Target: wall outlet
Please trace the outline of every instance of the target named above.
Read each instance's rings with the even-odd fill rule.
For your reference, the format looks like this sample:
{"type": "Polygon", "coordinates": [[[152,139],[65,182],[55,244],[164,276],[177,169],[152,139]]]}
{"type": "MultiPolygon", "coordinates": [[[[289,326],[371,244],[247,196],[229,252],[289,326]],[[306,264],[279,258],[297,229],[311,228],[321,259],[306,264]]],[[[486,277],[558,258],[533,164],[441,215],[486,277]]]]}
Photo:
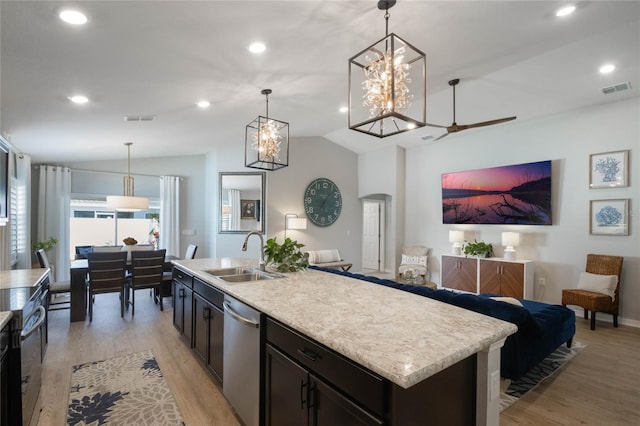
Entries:
{"type": "Polygon", "coordinates": [[[540,286],[544,286],[546,285],[546,281],[544,277],[539,278],[539,282],[538,280],[540,286]]]}

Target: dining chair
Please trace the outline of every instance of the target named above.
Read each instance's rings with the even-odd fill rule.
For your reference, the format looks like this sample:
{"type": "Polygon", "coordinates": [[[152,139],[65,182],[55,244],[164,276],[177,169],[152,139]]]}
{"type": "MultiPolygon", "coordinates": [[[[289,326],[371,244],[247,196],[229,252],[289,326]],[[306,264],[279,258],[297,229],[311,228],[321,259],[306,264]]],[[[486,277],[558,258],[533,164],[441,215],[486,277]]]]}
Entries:
{"type": "Polygon", "coordinates": [[[59,281],[55,281],[54,273],[49,262],[45,249],[40,249],[36,251],[36,256],[41,268],[50,268],[49,279],[49,285],[48,310],[53,310],[70,309],[70,300],[59,302],[54,302],[54,299],[58,296],[64,294],[70,295],[70,280],[59,281]],[[51,306],[57,306],[52,308],[51,306]]]}
{"type": "Polygon", "coordinates": [[[87,281],[88,291],[88,301],[90,322],[92,321],[93,307],[96,294],[120,292],[121,317],[124,317],[125,303],[125,277],[127,252],[93,252],[87,254],[88,262],[88,277],[87,281]]]}
{"type": "MultiPolygon", "coordinates": [[[[162,307],[164,297],[172,297],[172,280],[173,274],[172,269],[164,272],[162,282],[157,293],[157,299],[162,307]]],[[[194,259],[198,248],[198,246],[194,244],[189,244],[187,247],[184,258],[185,260],[194,259]]]]}
{"type": "MultiPolygon", "coordinates": [[[[135,316],[135,291],[139,289],[153,289],[158,292],[163,279],[163,273],[166,249],[161,250],[143,251],[135,251],[131,252],[131,262],[130,275],[126,278],[127,294],[127,303],[132,305],[132,316],[135,316]]],[[[163,310],[162,302],[159,309],[163,310]]]]}

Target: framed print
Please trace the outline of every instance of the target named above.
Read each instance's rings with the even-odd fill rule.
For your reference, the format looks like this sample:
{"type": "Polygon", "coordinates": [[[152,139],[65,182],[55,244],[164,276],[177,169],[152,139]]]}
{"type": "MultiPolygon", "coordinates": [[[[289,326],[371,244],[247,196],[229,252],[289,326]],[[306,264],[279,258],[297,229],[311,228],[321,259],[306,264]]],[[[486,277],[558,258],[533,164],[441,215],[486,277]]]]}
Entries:
{"type": "Polygon", "coordinates": [[[628,186],[628,162],[629,150],[594,154],[590,155],[590,188],[601,188],[624,187],[628,186]]]}
{"type": "Polygon", "coordinates": [[[590,234],[595,235],[617,235],[624,236],[629,235],[628,208],[629,199],[612,199],[608,200],[591,200],[590,209],[590,234]]]}
{"type": "Polygon", "coordinates": [[[241,219],[255,219],[256,217],[256,200],[242,200],[240,201],[241,205],[241,219]]]}

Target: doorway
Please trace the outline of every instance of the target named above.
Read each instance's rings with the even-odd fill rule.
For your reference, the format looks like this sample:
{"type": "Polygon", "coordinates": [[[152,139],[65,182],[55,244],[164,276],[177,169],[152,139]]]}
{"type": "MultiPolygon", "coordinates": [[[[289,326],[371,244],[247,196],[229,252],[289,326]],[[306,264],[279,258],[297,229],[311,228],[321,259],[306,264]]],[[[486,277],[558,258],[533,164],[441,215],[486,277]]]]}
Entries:
{"type": "Polygon", "coordinates": [[[385,209],[386,205],[384,200],[365,199],[363,202],[363,222],[362,251],[363,255],[362,264],[363,270],[384,271],[385,259],[384,260],[385,244],[385,209]]]}

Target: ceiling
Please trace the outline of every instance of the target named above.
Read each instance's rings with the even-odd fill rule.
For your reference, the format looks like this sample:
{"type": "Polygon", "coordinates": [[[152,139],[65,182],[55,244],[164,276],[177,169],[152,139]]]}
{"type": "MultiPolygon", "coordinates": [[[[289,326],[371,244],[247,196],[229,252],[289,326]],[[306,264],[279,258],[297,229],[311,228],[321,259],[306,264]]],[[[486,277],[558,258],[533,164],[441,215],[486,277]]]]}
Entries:
{"type": "MultiPolygon", "coordinates": [[[[269,116],[290,123],[291,138],[322,136],[359,154],[393,144],[407,147],[431,142],[423,137],[441,135],[442,129],[426,127],[382,140],[347,129],[347,116],[337,110],[347,104],[348,59],[384,36],[384,12],[376,8],[376,1],[9,1],[1,0],[0,116],[2,131],[19,150],[31,154],[34,162],[60,163],[126,158],[125,141],[133,141],[132,158],[204,154],[222,145],[235,144],[244,148],[245,125],[265,111],[264,87],[274,90],[269,99],[269,116]],[[83,26],[69,26],[58,19],[56,12],[62,5],[73,5],[87,14],[90,22],[83,26]],[[268,49],[258,56],[248,52],[247,46],[256,39],[265,43],[268,49]],[[124,122],[124,115],[155,115],[153,122],[124,122]],[[67,97],[77,93],[84,93],[91,101],[83,105],[72,104],[67,97]],[[195,106],[198,100],[208,99],[212,104],[206,111],[195,106]]],[[[514,115],[519,119],[500,126],[507,126],[547,114],[639,96],[640,78],[640,1],[576,1],[577,11],[561,20],[553,14],[565,1],[399,1],[390,11],[389,29],[427,54],[427,122],[449,125],[452,120],[450,78],[461,78],[456,94],[456,122],[463,124],[514,115]],[[632,89],[604,96],[600,88],[630,80],[632,89]],[[601,75],[597,69],[607,61],[618,67],[612,74],[601,75]]],[[[438,143],[450,143],[457,135],[451,135],[438,143]]]]}

